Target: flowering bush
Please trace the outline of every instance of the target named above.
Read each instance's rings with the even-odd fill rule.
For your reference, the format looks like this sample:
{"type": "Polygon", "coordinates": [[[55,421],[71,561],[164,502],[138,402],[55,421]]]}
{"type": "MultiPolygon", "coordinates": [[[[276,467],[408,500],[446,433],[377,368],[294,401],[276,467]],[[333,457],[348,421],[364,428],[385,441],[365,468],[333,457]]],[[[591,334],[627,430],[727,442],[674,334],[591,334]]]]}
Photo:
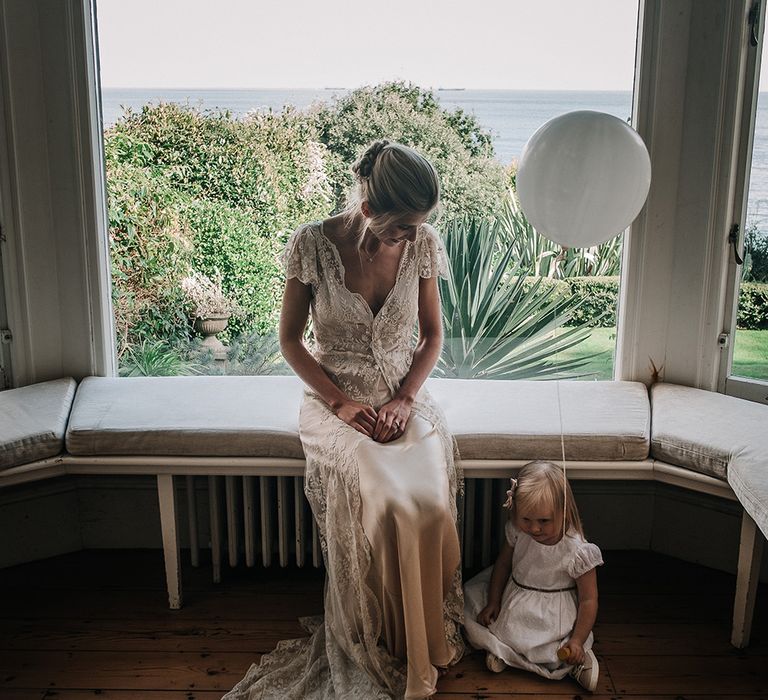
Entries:
{"type": "Polygon", "coordinates": [[[200,318],[227,317],[240,310],[237,304],[229,299],[222,290],[220,274],[215,281],[200,272],[194,272],[182,280],[182,288],[191,303],[194,317],[200,318]]]}

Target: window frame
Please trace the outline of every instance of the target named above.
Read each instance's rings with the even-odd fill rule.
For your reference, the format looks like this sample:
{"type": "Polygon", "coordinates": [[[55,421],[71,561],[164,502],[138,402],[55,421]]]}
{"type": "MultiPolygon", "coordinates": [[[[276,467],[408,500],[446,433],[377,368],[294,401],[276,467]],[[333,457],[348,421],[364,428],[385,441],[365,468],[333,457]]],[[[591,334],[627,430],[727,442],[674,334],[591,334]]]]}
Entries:
{"type": "MultiPolygon", "coordinates": [[[[764,25],[766,14],[766,2],[758,0],[753,7],[757,7],[758,36],[756,46],[748,45],[743,53],[744,67],[744,79],[742,90],[740,137],[736,146],[735,186],[732,217],[733,224],[739,226],[739,237],[738,242],[739,254],[743,256],[756,118],[759,94],[760,72],[764,38],[764,25]]],[[[724,304],[723,329],[720,337],[721,345],[718,391],[728,395],[768,404],[768,381],[733,374],[733,358],[735,346],[741,270],[729,243],[729,251],[724,304]]]]}

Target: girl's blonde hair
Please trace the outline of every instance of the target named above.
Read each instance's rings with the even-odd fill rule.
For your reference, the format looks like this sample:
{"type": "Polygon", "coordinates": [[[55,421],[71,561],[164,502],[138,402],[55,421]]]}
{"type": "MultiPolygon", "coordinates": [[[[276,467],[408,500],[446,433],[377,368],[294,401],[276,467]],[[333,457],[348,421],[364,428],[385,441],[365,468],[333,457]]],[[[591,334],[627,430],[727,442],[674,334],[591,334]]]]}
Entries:
{"type": "Polygon", "coordinates": [[[567,533],[572,530],[585,537],[578,509],[569,484],[561,467],[551,462],[539,460],[528,463],[517,474],[517,486],[513,489],[512,504],[514,513],[526,513],[538,508],[551,508],[557,522],[563,523],[563,507],[565,503],[565,528],[567,533]]]}
{"type": "Polygon", "coordinates": [[[372,214],[371,229],[382,230],[406,215],[419,214],[429,215],[439,206],[440,192],[439,179],[436,170],[429,161],[415,150],[402,144],[383,139],[372,142],[351,168],[357,181],[349,196],[345,212],[350,220],[361,213],[362,202],[367,202],[372,214]]]}

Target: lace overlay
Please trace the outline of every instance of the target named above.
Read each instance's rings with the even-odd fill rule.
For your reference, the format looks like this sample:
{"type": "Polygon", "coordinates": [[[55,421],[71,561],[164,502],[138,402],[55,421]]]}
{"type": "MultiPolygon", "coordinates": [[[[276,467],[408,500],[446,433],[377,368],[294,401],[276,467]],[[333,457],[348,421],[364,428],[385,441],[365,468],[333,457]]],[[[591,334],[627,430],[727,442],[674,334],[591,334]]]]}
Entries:
{"type": "MultiPolygon", "coordinates": [[[[372,558],[371,544],[363,528],[358,446],[362,440],[370,440],[339,420],[316,394],[307,388],[300,416],[301,435],[307,462],[305,491],[317,522],[326,570],[324,618],[303,618],[302,623],[311,634],[309,638],[285,641],[251,668],[241,682],[224,697],[228,700],[266,698],[295,699],[410,698],[414,683],[404,659],[392,655],[383,640],[381,604],[369,586],[372,558]]],[[[281,259],[287,276],[312,286],[313,354],[332,379],[349,397],[379,407],[396,392],[411,363],[414,351],[414,332],[417,322],[419,278],[447,274],[447,260],[438,235],[430,226],[422,225],[414,242],[406,242],[395,284],[379,312],[375,316],[365,300],[345,287],[345,272],[337,247],[326,237],[319,224],[307,224],[293,234],[281,259]]],[[[463,485],[454,438],[448,433],[444,414],[428,392],[423,387],[413,404],[412,414],[426,421],[439,437],[441,462],[437,468],[446,470],[453,537],[457,520],[456,498],[463,485]]],[[[447,573],[449,584],[443,600],[443,632],[454,664],[465,651],[459,627],[464,619],[460,564],[447,573]]]]}

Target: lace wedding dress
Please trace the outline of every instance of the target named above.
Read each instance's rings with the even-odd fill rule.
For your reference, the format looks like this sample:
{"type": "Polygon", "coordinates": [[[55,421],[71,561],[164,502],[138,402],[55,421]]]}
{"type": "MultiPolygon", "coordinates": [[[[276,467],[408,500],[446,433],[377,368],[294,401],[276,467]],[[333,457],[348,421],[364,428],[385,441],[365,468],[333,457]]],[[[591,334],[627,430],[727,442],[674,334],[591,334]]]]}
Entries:
{"type": "MultiPolygon", "coordinates": [[[[424,387],[416,398],[404,436],[387,444],[378,443],[339,420],[318,396],[307,388],[300,415],[300,434],[306,458],[306,493],[318,525],[326,570],[324,617],[301,620],[311,637],[282,642],[253,666],[224,700],[287,699],[347,700],[427,697],[435,691],[438,669],[456,662],[465,651],[459,631],[463,608],[456,516],[456,492],[462,481],[455,461],[454,444],[441,411],[424,387]]],[[[322,223],[301,226],[290,238],[282,258],[286,274],[312,286],[313,355],[333,380],[350,397],[378,408],[393,396],[412,362],[418,305],[419,278],[447,274],[445,254],[436,231],[427,225],[421,226],[414,242],[405,242],[394,287],[375,316],[363,297],[346,289],[344,267],[337,247],[322,231],[322,223]]]]}

